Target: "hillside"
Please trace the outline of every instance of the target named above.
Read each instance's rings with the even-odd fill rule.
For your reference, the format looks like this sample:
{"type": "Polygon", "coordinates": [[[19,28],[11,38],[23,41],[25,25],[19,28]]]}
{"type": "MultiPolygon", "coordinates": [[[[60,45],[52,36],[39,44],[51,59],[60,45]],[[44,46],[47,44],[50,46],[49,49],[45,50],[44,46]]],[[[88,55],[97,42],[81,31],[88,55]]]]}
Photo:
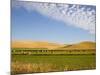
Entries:
{"type": "Polygon", "coordinates": [[[26,41],[13,41],[11,45],[12,48],[45,48],[52,49],[65,50],[72,49],[70,50],[77,49],[95,49],[96,44],[94,43],[96,42],[93,42],[87,41],[74,44],[65,45],[61,44],[63,45],[54,43],[44,42],[40,42],[26,41]]]}
{"type": "Polygon", "coordinates": [[[39,42],[27,41],[13,41],[11,45],[12,48],[43,48],[54,49],[62,46],[62,45],[54,43],[43,42],[39,42]]]}
{"type": "Polygon", "coordinates": [[[87,41],[83,42],[79,42],[81,43],[67,45],[63,47],[57,48],[60,49],[65,49],[63,50],[68,49],[95,49],[96,45],[96,43],[94,42],[87,41]]]}

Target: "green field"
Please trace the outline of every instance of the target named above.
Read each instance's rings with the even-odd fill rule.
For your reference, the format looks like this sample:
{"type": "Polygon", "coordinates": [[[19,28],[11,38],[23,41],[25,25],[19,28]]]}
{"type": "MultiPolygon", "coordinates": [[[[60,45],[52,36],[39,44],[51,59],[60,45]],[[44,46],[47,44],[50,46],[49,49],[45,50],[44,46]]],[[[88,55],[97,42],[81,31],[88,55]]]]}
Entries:
{"type": "Polygon", "coordinates": [[[46,55],[13,55],[12,53],[12,73],[16,74],[21,73],[33,73],[46,72],[61,71],[67,71],[80,70],[95,69],[96,67],[96,59],[95,55],[90,54],[82,55],[83,54],[79,55],[76,54],[68,55],[65,54],[61,55],[52,54],[48,55],[50,54],[46,55]]]}

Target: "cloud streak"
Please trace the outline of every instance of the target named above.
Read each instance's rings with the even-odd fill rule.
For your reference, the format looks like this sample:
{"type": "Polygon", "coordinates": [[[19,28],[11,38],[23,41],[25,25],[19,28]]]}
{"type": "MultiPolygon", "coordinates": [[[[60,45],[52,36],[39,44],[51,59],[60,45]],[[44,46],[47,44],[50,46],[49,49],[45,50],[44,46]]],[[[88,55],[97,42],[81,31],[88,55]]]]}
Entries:
{"type": "Polygon", "coordinates": [[[17,1],[13,1],[12,4],[13,7],[22,7],[26,9],[26,10],[31,12],[36,11],[41,14],[48,17],[52,18],[52,19],[64,22],[67,26],[69,22],[70,24],[68,25],[71,25],[75,27],[83,29],[87,31],[91,34],[95,34],[95,30],[96,20],[95,21],[96,17],[96,11],[95,6],[81,5],[70,4],[66,4],[58,3],[60,4],[56,3],[49,3],[33,2],[17,1]]]}

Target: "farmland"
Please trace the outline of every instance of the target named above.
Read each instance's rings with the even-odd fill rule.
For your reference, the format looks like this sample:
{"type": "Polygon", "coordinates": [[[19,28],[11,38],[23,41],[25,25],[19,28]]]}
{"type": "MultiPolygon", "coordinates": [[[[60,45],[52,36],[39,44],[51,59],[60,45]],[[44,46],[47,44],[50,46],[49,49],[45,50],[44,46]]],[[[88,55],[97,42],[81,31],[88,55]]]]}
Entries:
{"type": "Polygon", "coordinates": [[[17,73],[15,74],[20,73],[33,73],[46,72],[61,71],[65,71],[80,70],[95,69],[96,65],[95,64],[95,55],[13,55],[12,58],[12,72],[17,73]]]}
{"type": "Polygon", "coordinates": [[[88,51],[88,54],[84,54],[84,52],[82,53],[83,52],[79,52],[81,53],[80,55],[78,51],[78,54],[77,51],[75,55],[75,51],[70,54],[66,52],[67,53],[61,52],[63,53],[59,53],[59,50],[57,54],[57,50],[55,53],[48,52],[47,54],[44,50],[44,52],[38,51],[37,55],[33,50],[33,54],[32,52],[31,54],[27,52],[26,54],[26,51],[23,55],[23,51],[21,54],[20,51],[18,51],[19,53],[12,54],[12,73],[16,74],[23,73],[35,73],[46,72],[61,71],[67,71],[80,70],[95,69],[96,65],[95,64],[96,59],[95,61],[95,53],[90,54],[91,52],[89,53],[88,51]]]}
{"type": "MultiPolygon", "coordinates": [[[[42,48],[12,48],[11,51],[12,55],[11,66],[11,73],[14,74],[32,73],[34,73],[48,72],[67,71],[82,70],[86,70],[95,69],[96,67],[96,53],[95,46],[93,44],[87,43],[89,44],[85,43],[86,44],[81,43],[80,45],[69,45],[57,48],[52,48],[54,49],[50,48],[52,46],[48,46],[49,48],[44,48],[46,47],[42,48]]],[[[57,44],[56,46],[58,47],[57,44]]],[[[53,46],[53,47],[55,46],[51,45],[53,46]]]]}

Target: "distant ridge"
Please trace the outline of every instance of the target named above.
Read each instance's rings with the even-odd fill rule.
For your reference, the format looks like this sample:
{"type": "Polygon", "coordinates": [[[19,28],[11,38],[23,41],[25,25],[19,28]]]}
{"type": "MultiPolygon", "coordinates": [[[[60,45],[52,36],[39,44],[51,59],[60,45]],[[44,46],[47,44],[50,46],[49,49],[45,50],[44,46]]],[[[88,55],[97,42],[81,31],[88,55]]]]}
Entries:
{"type": "Polygon", "coordinates": [[[96,45],[96,43],[95,42],[87,41],[81,42],[79,43],[66,45],[54,43],[45,42],[35,41],[37,42],[31,41],[12,41],[11,47],[14,48],[41,48],[54,49],[62,50],[75,49],[95,49],[96,45]]]}
{"type": "Polygon", "coordinates": [[[62,46],[62,45],[54,43],[44,42],[42,42],[38,41],[40,42],[36,41],[37,42],[31,41],[12,41],[11,47],[14,48],[43,48],[54,49],[62,46]]]}
{"type": "Polygon", "coordinates": [[[85,41],[83,42],[79,42],[81,43],[67,45],[60,48],[58,49],[95,49],[96,47],[96,43],[95,42],[85,41]]]}

